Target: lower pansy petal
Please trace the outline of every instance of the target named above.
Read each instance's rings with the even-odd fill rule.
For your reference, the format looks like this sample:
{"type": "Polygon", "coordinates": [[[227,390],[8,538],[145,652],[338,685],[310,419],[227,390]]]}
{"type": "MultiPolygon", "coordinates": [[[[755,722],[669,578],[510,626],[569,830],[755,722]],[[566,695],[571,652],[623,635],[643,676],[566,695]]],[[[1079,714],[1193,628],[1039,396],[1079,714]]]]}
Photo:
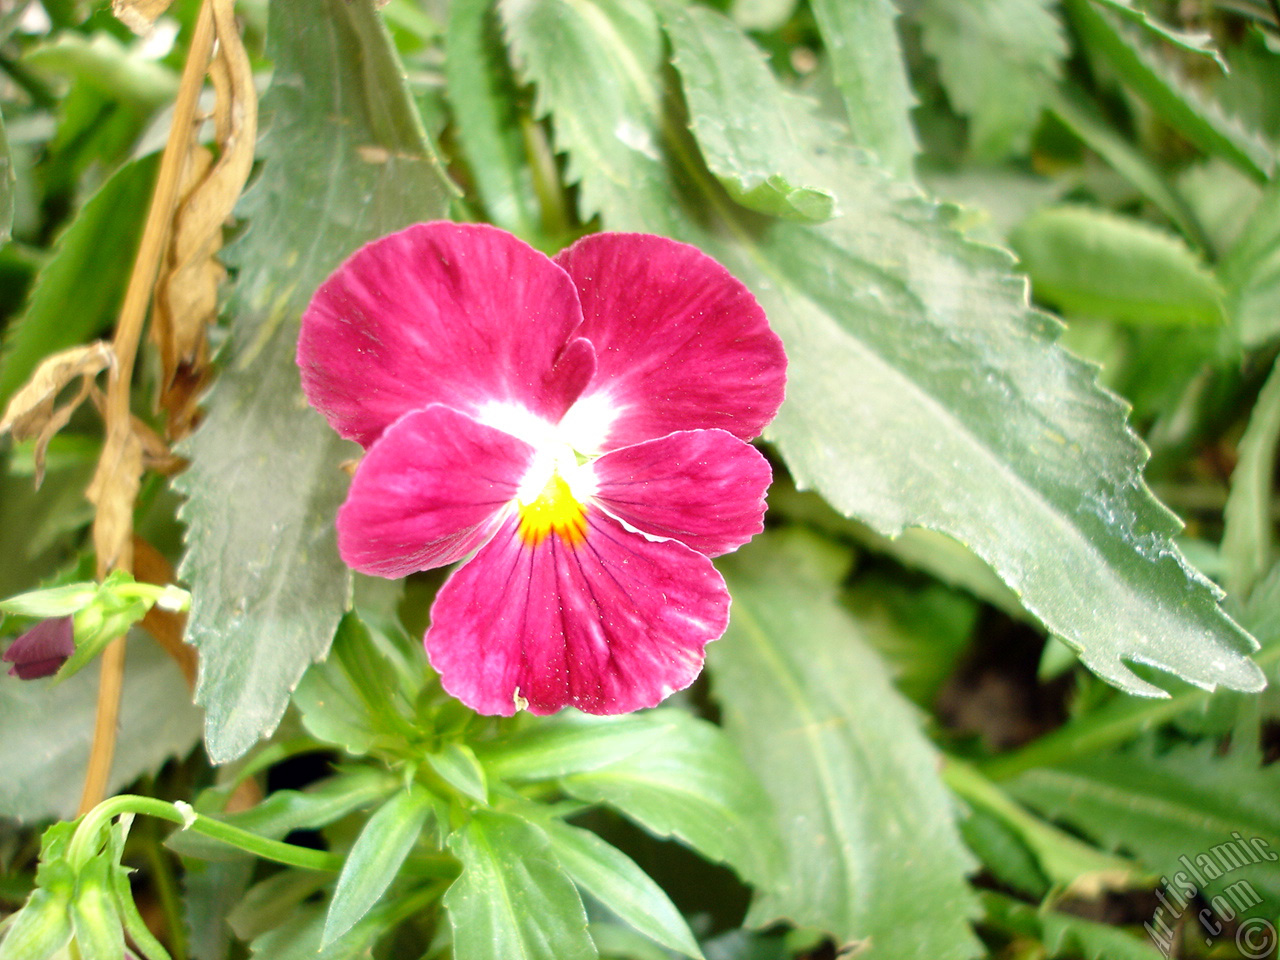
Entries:
{"type": "Polygon", "coordinates": [[[723,430],[682,431],[608,453],[593,463],[596,491],[594,498],[607,512],[643,533],[677,540],[710,557],[734,550],[762,531],[766,491],[773,477],[767,460],[753,447],[723,430]]]}
{"type": "Polygon", "coordinates": [[[482,714],[510,716],[521,706],[536,714],[549,714],[569,705],[592,714],[617,714],[655,705],[692,682],[702,668],[705,644],[721,636],[728,623],[729,597],[722,578],[706,557],[676,541],[652,541],[627,530],[597,509],[587,508],[585,536],[568,538],[552,533],[533,546],[518,533],[519,519],[509,518],[491,541],[453,575],[438,594],[426,640],[428,656],[448,692],[482,714]]]}
{"type": "Polygon", "coordinates": [[[403,416],[383,433],[361,462],[337,521],[339,549],[344,562],[361,572],[392,578],[458,561],[489,538],[534,458],[534,449],[525,442],[446,407],[435,405],[403,416]]]}

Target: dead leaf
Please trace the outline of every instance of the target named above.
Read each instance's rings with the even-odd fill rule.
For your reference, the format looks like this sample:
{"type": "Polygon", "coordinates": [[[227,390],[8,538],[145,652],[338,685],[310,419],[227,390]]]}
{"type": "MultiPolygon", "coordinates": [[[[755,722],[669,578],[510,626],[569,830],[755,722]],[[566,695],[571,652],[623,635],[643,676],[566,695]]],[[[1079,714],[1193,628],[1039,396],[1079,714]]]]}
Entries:
{"type": "Polygon", "coordinates": [[[138,35],[148,34],[161,14],[170,6],[172,0],[112,0],[112,10],[116,17],[138,35]]]}
{"type": "Polygon", "coordinates": [[[96,342],[90,345],[71,348],[46,358],[36,370],[29,381],[12,398],[0,423],[0,435],[10,431],[16,440],[36,439],[34,455],[36,487],[41,484],[44,473],[45,455],[49,441],[68,422],[75,411],[94,389],[94,377],[115,363],[115,355],[110,345],[103,342],[96,342]],[[78,392],[60,407],[55,404],[59,394],[78,378],[81,382],[78,392]]]}
{"type": "Polygon", "coordinates": [[[217,94],[214,117],[218,155],[216,163],[203,147],[194,148],[188,160],[171,229],[168,250],[157,281],[151,332],[160,349],[163,368],[161,404],[169,413],[169,435],[181,436],[193,428],[197,414],[195,404],[208,380],[207,326],[216,318],[218,286],[225,272],[216,256],[221,246],[223,226],[228,219],[252,168],[257,129],[257,103],[251,67],[236,27],[232,0],[213,0],[213,16],[217,45],[207,71],[217,94]]]}
{"type": "Polygon", "coordinates": [[[95,520],[93,530],[98,569],[103,576],[112,569],[131,569],[133,512],[142,477],[144,448],[140,438],[126,422],[122,429],[110,429],[94,477],[85,495],[95,508],[95,520]]]}

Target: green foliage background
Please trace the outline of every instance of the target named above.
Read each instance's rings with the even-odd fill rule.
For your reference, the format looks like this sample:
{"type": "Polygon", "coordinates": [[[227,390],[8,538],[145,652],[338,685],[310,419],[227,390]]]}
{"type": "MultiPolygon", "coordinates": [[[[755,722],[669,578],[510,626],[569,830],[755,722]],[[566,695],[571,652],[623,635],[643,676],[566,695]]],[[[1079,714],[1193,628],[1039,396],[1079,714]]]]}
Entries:
{"type": "MultiPolygon", "coordinates": [[[[220,372],[178,478],[144,485],[137,530],[171,559],[193,597],[187,636],[201,657],[196,700],[147,638],[134,641],[113,786],[141,797],[112,808],[179,823],[70,824],[92,723],[92,672],[58,685],[0,683],[0,897],[14,910],[0,959],[41,960],[73,941],[83,957],[118,955],[121,929],[145,957],[379,958],[821,958],[852,945],[880,958],[1259,956],[1239,931],[1280,916],[1280,870],[1265,857],[1200,884],[1199,901],[1172,914],[1151,894],[1184,864],[1238,837],[1280,850],[1274,695],[1261,690],[1280,656],[1280,575],[1274,535],[1280,332],[1280,12],[1267,2],[1093,0],[388,0],[254,0],[238,7],[264,92],[257,172],[228,231],[226,303],[215,337],[220,372]],[[767,533],[720,565],[735,601],[729,633],[709,649],[706,681],[660,709],[631,717],[478,718],[442,694],[419,645],[438,573],[391,585],[352,576],[337,558],[332,529],[352,452],[303,401],[293,360],[299,315],[320,280],[360,244],[417,220],[491,221],[550,253],[594,229],[656,232],[701,246],[752,287],[788,348],[788,398],[763,445],[776,468],[767,533]],[[1238,880],[1258,895],[1227,918],[1217,903],[1238,880]],[[157,940],[135,918],[134,895],[155,908],[157,940]],[[230,802],[242,782],[267,794],[252,810],[230,802]],[[1158,908],[1175,934],[1148,936],[1158,908]],[[132,893],[121,865],[144,868],[132,893]]],[[[177,36],[170,51],[133,38],[100,3],[52,0],[0,16],[0,183],[1,402],[14,394],[44,356],[109,331],[132,260],[197,2],[177,0],[161,24],[177,36]]],[[[98,453],[98,424],[87,410],[51,446],[46,484],[33,495],[30,446],[0,447],[0,597],[91,571],[83,489],[98,453]]],[[[135,412],[153,419],[156,371],[145,363],[135,381],[135,412]]]]}

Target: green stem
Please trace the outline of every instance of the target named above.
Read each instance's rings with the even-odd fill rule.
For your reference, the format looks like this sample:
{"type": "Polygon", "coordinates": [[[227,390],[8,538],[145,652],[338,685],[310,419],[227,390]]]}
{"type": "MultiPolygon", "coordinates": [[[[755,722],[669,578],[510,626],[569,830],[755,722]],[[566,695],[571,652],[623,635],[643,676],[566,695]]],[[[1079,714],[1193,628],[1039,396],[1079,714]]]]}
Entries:
{"type": "Polygon", "coordinates": [[[116,816],[127,813],[142,814],[176,823],[187,829],[227,844],[259,858],[305,869],[339,872],[343,864],[342,858],[333,854],[265,838],[195,812],[188,804],[180,805],[138,795],[120,795],[106,800],[84,815],[72,839],[67,856],[77,873],[96,854],[102,843],[106,828],[116,816]]]}

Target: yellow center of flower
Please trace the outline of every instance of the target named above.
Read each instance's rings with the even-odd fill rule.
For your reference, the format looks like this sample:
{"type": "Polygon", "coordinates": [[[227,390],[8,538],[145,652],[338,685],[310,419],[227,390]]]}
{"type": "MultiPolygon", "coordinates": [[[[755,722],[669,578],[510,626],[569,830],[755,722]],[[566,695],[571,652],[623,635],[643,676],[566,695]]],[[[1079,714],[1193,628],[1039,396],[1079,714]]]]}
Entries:
{"type": "Polygon", "coordinates": [[[558,471],[554,471],[540,494],[529,503],[517,502],[517,508],[520,516],[519,535],[525,544],[532,547],[540,545],[551,533],[555,533],[567,546],[577,546],[586,536],[585,508],[575,497],[568,484],[558,471]]]}

